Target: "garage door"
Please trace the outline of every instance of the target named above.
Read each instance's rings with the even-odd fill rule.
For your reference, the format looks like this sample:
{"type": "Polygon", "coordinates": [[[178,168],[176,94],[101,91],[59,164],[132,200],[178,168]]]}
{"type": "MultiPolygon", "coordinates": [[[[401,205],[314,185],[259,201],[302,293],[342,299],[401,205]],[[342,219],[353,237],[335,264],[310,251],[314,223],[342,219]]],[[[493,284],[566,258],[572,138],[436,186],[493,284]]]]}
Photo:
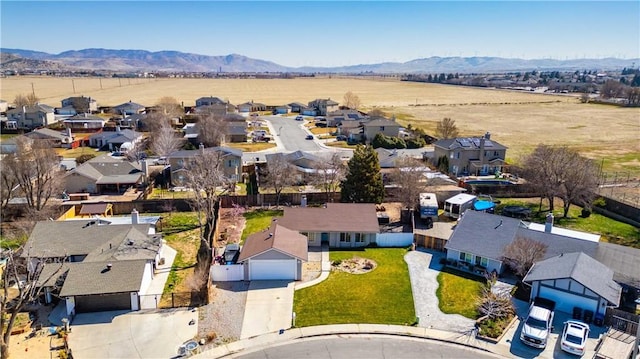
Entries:
{"type": "Polygon", "coordinates": [[[250,280],[294,280],[296,271],[296,259],[292,260],[254,260],[250,262],[250,280]]]}
{"type": "Polygon", "coordinates": [[[75,297],[76,306],[75,307],[77,313],[92,312],[116,310],[131,310],[131,298],[129,293],[119,293],[115,294],[96,295],[75,297]]]}
{"type": "Polygon", "coordinates": [[[548,287],[540,286],[540,291],[539,295],[540,297],[552,300],[556,303],[556,310],[568,313],[572,313],[574,307],[579,307],[585,310],[591,310],[595,312],[597,308],[597,301],[593,299],[584,297],[566,292],[561,291],[548,287]]]}

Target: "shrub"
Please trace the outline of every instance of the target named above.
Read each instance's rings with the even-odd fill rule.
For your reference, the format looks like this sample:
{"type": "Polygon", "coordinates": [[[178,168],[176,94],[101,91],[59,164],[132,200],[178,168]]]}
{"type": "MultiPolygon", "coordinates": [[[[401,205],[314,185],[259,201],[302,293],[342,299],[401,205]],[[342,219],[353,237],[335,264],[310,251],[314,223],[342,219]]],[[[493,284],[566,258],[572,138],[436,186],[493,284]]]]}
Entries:
{"type": "Polygon", "coordinates": [[[410,139],[406,140],[406,145],[408,149],[413,149],[425,147],[426,143],[423,138],[419,137],[418,138],[410,139]]]}
{"type": "Polygon", "coordinates": [[[96,157],[95,154],[85,154],[78,156],[76,159],[76,163],[79,165],[88,161],[96,157]]]}

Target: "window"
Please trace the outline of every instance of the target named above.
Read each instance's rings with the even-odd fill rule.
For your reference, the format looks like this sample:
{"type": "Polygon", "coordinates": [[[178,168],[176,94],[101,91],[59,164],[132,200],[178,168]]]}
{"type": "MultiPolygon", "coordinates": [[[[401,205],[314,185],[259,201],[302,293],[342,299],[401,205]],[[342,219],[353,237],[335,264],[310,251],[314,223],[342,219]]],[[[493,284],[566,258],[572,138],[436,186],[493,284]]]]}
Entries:
{"type": "Polygon", "coordinates": [[[459,260],[460,258],[460,260],[465,262],[470,263],[472,262],[472,257],[473,257],[471,253],[460,252],[459,260]]]}
{"type": "Polygon", "coordinates": [[[351,242],[351,233],[340,233],[340,242],[351,242]]]}
{"type": "Polygon", "coordinates": [[[464,252],[460,252],[459,256],[459,260],[464,261],[465,257],[465,253],[464,252]]]}
{"type": "Polygon", "coordinates": [[[384,126],[380,126],[380,131],[384,131],[385,129],[385,127],[384,126]]]}
{"type": "Polygon", "coordinates": [[[475,259],[475,264],[486,268],[488,264],[488,260],[489,259],[485,258],[479,256],[476,256],[475,259]]]}
{"type": "Polygon", "coordinates": [[[355,233],[355,242],[364,242],[364,235],[361,233],[355,233]]]}

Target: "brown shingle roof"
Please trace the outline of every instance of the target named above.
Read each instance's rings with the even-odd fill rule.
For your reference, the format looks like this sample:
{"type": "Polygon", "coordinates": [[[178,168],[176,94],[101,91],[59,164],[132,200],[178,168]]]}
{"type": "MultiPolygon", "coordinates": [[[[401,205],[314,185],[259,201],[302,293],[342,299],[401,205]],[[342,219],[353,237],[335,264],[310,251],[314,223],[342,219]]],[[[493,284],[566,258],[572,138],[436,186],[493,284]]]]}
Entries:
{"type": "Polygon", "coordinates": [[[308,260],[308,241],[307,237],[293,230],[286,228],[280,224],[278,220],[274,219],[269,229],[249,236],[246,240],[237,262],[241,262],[272,249],[299,259],[306,261],[308,260]]]}
{"type": "Polygon", "coordinates": [[[288,228],[303,232],[346,232],[375,233],[379,232],[379,226],[376,213],[375,204],[365,203],[327,203],[326,208],[300,207],[289,207],[285,208],[283,217],[279,221],[280,224],[288,228]]]}

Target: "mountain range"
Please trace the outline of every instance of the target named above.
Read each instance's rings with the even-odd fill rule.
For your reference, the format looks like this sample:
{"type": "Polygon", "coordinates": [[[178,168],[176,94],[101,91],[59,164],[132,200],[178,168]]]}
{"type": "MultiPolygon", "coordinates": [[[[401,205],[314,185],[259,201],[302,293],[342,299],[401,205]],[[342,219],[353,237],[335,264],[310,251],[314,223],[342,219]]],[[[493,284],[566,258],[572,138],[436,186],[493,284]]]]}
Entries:
{"type": "Polygon", "coordinates": [[[621,59],[617,58],[560,60],[552,59],[527,59],[492,57],[432,57],[412,60],[407,62],[389,62],[336,67],[288,67],[264,60],[250,58],[242,55],[234,54],[223,56],[212,56],[174,51],[117,50],[97,48],[67,51],[55,54],[31,50],[0,48],[0,70],[103,70],[125,72],[153,71],[174,72],[285,72],[312,73],[452,73],[485,73],[511,71],[552,70],[615,70],[640,64],[640,59],[621,59]]]}

